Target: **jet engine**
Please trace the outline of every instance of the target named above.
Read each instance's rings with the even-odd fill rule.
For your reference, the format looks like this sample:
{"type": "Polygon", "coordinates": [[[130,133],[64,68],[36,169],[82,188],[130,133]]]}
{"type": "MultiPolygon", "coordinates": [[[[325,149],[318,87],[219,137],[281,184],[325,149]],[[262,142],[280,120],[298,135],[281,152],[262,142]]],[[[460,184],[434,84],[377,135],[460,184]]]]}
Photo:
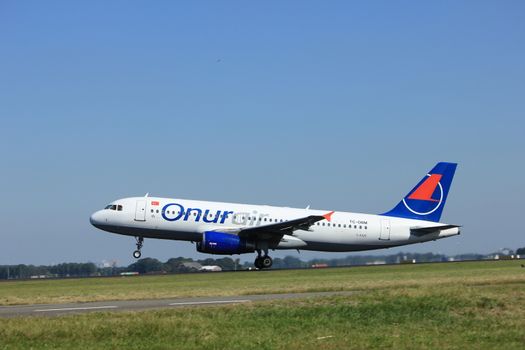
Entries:
{"type": "Polygon", "coordinates": [[[202,236],[201,242],[197,242],[196,247],[198,251],[203,253],[220,254],[228,255],[255,252],[255,243],[237,235],[222,232],[210,231],[206,231],[202,236]]]}

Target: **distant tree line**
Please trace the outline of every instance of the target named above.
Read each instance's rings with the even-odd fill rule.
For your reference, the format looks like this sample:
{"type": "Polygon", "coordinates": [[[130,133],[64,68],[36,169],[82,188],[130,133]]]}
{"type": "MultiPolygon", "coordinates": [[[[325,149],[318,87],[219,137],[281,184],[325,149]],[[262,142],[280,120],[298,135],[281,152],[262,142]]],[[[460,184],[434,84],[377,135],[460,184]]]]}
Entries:
{"type": "Polygon", "coordinates": [[[164,263],[154,258],[147,258],[141,259],[130,265],[124,270],[127,272],[138,272],[142,274],[147,273],[184,273],[197,271],[198,268],[189,263],[196,263],[201,266],[211,265],[212,266],[218,266],[225,271],[231,271],[243,268],[238,259],[233,259],[226,257],[217,259],[209,258],[201,260],[194,260],[190,258],[179,257],[175,258],[171,258],[164,263]]]}
{"type": "Polygon", "coordinates": [[[72,276],[77,277],[86,277],[95,275],[100,269],[93,263],[60,263],[62,264],[48,266],[42,265],[38,266],[21,264],[17,265],[0,265],[0,279],[24,279],[29,278],[58,277],[68,277],[72,276]]]}
{"type": "MultiPolygon", "coordinates": [[[[215,259],[211,258],[196,260],[190,258],[178,257],[162,262],[154,258],[147,258],[141,259],[127,266],[110,266],[101,267],[91,263],[63,263],[56,265],[27,265],[23,264],[15,265],[0,265],[0,279],[27,279],[31,278],[108,276],[113,276],[128,272],[135,272],[142,274],[186,273],[198,271],[200,266],[218,266],[224,271],[243,270],[253,268],[253,264],[249,262],[242,263],[237,259],[226,257],[215,259]]],[[[361,255],[355,256],[351,255],[343,258],[325,259],[313,259],[305,261],[293,256],[287,256],[283,258],[273,258],[273,268],[304,268],[330,266],[330,267],[372,264],[387,264],[409,262],[436,262],[454,260],[476,260],[489,258],[495,255],[471,254],[464,254],[451,257],[442,254],[426,253],[400,253],[389,255],[361,255]]],[[[525,257],[525,247],[517,249],[516,253],[525,257]]]]}

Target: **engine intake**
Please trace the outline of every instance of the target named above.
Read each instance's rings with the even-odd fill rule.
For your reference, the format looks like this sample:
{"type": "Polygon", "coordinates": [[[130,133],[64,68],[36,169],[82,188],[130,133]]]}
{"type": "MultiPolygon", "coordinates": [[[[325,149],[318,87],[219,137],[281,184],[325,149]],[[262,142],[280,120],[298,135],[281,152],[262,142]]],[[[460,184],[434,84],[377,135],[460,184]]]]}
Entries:
{"type": "Polygon", "coordinates": [[[207,231],[203,234],[201,242],[197,242],[196,247],[198,251],[203,253],[220,254],[226,255],[248,253],[256,251],[254,242],[250,241],[245,238],[232,234],[221,232],[211,231],[207,231]]]}

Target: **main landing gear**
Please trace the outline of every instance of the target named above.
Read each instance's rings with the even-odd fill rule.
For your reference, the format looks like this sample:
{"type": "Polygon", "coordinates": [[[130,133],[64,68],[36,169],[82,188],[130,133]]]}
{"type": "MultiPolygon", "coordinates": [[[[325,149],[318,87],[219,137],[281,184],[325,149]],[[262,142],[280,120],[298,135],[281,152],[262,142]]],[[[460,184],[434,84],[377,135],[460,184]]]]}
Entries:
{"type": "Polygon", "coordinates": [[[141,256],[141,249],[143,245],[143,237],[134,237],[136,238],[136,242],[137,250],[136,249],[133,253],[133,257],[137,259],[139,259],[141,256]]]}
{"type": "Polygon", "coordinates": [[[266,250],[264,256],[261,255],[261,251],[259,250],[257,251],[258,255],[254,262],[254,266],[259,269],[271,268],[273,261],[271,257],[267,255],[267,251],[266,250]]]}

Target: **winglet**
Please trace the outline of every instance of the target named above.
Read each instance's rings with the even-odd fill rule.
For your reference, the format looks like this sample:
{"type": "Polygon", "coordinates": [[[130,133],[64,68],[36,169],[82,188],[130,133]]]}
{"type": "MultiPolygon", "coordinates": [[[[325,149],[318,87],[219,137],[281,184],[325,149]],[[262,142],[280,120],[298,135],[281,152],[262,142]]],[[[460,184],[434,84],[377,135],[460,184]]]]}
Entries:
{"type": "Polygon", "coordinates": [[[335,211],[332,211],[326,214],[322,215],[326,220],[331,221],[331,217],[334,212],[335,211]]]}

